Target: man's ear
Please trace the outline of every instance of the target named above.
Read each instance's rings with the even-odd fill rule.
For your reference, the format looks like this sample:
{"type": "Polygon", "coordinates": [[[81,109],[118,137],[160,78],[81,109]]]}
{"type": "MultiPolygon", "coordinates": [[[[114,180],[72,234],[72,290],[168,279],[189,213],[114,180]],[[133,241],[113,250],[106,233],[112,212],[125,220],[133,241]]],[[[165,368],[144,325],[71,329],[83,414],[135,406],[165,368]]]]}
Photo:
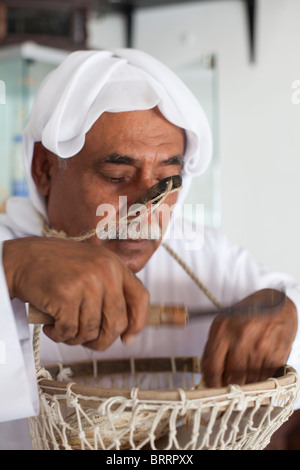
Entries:
{"type": "Polygon", "coordinates": [[[52,169],[54,162],[53,155],[43,146],[41,142],[37,142],[34,146],[33,158],[32,163],[32,176],[35,183],[41,195],[47,197],[49,194],[51,186],[51,179],[52,169]]]}

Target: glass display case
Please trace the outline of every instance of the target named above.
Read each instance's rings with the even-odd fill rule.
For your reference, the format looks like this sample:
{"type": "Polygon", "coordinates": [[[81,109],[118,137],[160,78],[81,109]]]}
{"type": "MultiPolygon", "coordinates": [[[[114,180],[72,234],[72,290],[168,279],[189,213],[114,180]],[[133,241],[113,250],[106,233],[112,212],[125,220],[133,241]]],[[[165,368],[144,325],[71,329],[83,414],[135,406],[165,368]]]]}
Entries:
{"type": "Polygon", "coordinates": [[[1,95],[0,104],[0,210],[4,210],[5,201],[9,195],[27,195],[27,189],[23,169],[21,156],[22,150],[22,132],[32,105],[33,99],[40,84],[46,75],[61,62],[68,52],[38,45],[32,42],[28,42],[17,45],[0,48],[0,91],[1,95]]]}

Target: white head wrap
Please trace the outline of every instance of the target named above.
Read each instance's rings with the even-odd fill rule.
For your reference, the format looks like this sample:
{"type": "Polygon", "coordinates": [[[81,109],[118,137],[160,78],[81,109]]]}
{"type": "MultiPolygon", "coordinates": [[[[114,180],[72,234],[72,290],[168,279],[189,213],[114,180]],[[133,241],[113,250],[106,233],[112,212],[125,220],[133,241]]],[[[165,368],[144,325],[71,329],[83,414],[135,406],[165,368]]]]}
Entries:
{"type": "Polygon", "coordinates": [[[186,148],[183,178],[202,173],[210,163],[212,146],[210,129],[205,115],[198,101],[178,77],[170,70],[157,60],[143,52],[132,49],[118,49],[110,51],[79,51],[72,53],[62,62],[60,66],[48,75],[38,91],[29,120],[24,132],[24,161],[29,187],[30,198],[35,208],[46,216],[45,201],[39,193],[31,176],[31,170],[34,142],[41,142],[49,150],[61,158],[68,158],[77,154],[85,144],[85,135],[103,112],[119,112],[150,109],[157,106],[168,121],[184,129],[186,134],[186,148]]]}

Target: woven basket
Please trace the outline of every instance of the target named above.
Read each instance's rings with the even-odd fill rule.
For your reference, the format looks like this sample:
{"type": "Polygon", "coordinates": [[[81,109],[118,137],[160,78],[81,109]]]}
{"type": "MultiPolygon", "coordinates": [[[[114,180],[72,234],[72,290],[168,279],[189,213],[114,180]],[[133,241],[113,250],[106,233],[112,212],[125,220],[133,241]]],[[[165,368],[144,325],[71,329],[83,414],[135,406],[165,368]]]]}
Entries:
{"type": "Polygon", "coordinates": [[[194,357],[179,358],[125,359],[66,364],[44,368],[37,365],[40,400],[40,416],[29,419],[33,448],[39,450],[117,450],[132,449],[175,450],[218,449],[237,450],[264,449],[270,441],[271,435],[291,416],[299,391],[299,382],[295,370],[287,365],[276,376],[266,381],[239,387],[234,385],[217,389],[198,388],[201,379],[200,358],[194,357]]]}

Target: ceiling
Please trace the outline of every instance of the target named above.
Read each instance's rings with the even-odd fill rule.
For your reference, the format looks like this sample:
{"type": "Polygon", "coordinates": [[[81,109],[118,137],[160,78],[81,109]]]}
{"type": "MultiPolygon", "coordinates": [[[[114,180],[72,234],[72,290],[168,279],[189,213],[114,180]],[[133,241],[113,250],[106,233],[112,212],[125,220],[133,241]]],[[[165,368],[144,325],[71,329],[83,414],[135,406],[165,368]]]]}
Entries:
{"type": "Polygon", "coordinates": [[[180,3],[182,4],[192,2],[214,1],[215,0],[108,0],[108,3],[112,5],[129,5],[135,8],[149,7],[180,3]]]}

